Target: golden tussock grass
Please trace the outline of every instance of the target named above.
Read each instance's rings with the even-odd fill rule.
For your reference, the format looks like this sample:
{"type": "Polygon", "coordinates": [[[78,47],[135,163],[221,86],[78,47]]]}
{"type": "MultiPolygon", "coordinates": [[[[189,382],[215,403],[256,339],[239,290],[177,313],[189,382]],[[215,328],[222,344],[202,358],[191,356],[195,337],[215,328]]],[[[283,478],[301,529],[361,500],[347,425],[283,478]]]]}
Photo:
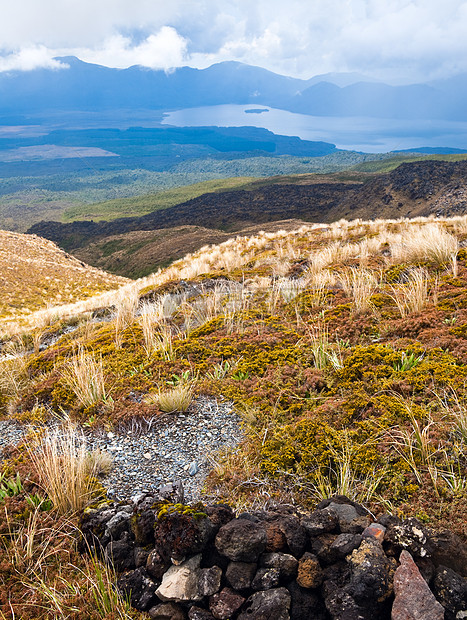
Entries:
{"type": "MultiPolygon", "coordinates": [[[[95,477],[103,467],[104,457],[100,453],[94,458],[87,449],[85,437],[76,425],[69,423],[46,431],[38,436],[29,449],[29,455],[33,466],[40,480],[40,484],[55,508],[61,514],[69,514],[81,511],[91,502],[96,490],[95,477]]],[[[109,467],[108,458],[105,462],[105,468],[109,467]]]]}
{"type": "Polygon", "coordinates": [[[104,402],[108,401],[109,396],[106,390],[105,383],[105,376],[102,359],[97,360],[89,353],[80,347],[75,353],[62,370],[62,377],[64,382],[72,389],[78,400],[84,407],[88,407],[100,402],[104,402]]]}

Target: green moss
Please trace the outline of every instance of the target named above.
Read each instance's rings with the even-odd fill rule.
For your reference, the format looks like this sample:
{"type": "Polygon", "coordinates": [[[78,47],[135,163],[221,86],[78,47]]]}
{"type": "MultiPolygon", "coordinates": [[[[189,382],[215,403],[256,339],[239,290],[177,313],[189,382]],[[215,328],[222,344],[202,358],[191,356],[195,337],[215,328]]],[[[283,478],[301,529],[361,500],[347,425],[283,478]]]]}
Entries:
{"type": "Polygon", "coordinates": [[[162,520],[173,515],[181,515],[190,516],[195,520],[199,520],[207,517],[203,504],[199,502],[191,506],[179,503],[174,504],[169,502],[161,502],[154,506],[157,512],[157,520],[162,520]]]}

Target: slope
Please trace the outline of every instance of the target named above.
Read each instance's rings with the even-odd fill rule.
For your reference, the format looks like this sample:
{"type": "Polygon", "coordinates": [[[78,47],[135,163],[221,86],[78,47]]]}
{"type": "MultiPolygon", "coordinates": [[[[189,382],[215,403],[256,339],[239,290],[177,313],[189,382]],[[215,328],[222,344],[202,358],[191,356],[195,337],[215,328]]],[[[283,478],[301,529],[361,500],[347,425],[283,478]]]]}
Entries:
{"type": "MultiPolygon", "coordinates": [[[[130,275],[147,273],[151,267],[166,264],[172,254],[168,249],[166,258],[156,263],[149,263],[146,271],[125,268],[125,234],[136,231],[155,231],[190,226],[214,229],[234,234],[249,226],[260,225],[282,220],[294,219],[312,222],[330,222],[345,218],[350,219],[359,218],[366,219],[459,214],[467,211],[467,161],[438,161],[429,159],[402,164],[386,174],[365,173],[357,171],[332,175],[302,175],[254,181],[245,189],[205,194],[183,203],[136,218],[122,218],[107,222],[76,222],[65,224],[54,222],[42,222],[30,228],[29,232],[46,237],[93,264],[109,268],[120,274],[130,275]],[[124,252],[119,256],[118,265],[110,258],[114,247],[106,241],[116,242],[115,250],[124,252]],[[93,250],[86,250],[91,243],[93,250]]],[[[148,234],[136,241],[136,236],[132,237],[127,249],[131,255],[134,242],[141,243],[141,247],[152,244],[152,237],[148,234]]],[[[170,235],[175,244],[176,234],[171,231],[170,235]]],[[[191,241],[189,249],[196,249],[191,241]]],[[[198,247],[204,245],[201,237],[198,247]]]]}
{"type": "Polygon", "coordinates": [[[60,304],[70,303],[90,297],[98,293],[114,289],[124,283],[125,279],[111,275],[87,265],[59,249],[53,242],[30,235],[0,231],[0,286],[2,293],[0,300],[0,320],[10,320],[17,316],[25,316],[37,310],[60,304]]]}

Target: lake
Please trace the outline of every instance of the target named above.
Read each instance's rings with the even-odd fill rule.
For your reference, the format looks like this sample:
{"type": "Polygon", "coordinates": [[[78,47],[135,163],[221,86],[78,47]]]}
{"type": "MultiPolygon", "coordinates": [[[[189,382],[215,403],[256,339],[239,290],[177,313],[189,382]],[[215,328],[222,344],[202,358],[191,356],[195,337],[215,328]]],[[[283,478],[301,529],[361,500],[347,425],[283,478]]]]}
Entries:
{"type": "Polygon", "coordinates": [[[400,120],[363,117],[349,117],[343,118],[302,115],[261,105],[261,110],[268,110],[267,113],[255,113],[259,106],[249,105],[218,105],[212,106],[183,109],[166,113],[161,123],[176,126],[252,126],[265,128],[276,134],[294,136],[307,140],[330,142],[343,149],[375,153],[421,147],[446,147],[467,149],[467,122],[456,122],[425,120],[400,120]]]}

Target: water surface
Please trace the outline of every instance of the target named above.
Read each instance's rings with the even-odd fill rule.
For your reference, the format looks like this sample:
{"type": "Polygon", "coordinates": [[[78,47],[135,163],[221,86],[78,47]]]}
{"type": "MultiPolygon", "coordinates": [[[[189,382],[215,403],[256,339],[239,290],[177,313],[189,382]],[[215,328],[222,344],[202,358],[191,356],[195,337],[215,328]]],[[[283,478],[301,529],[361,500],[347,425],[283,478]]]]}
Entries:
{"type": "Polygon", "coordinates": [[[341,149],[354,150],[374,153],[421,147],[446,147],[467,149],[467,122],[455,122],[424,120],[400,120],[363,117],[347,117],[343,118],[298,114],[264,106],[268,113],[246,113],[246,110],[259,109],[253,105],[219,105],[177,110],[165,114],[162,123],[177,126],[251,126],[267,128],[275,134],[295,136],[308,140],[331,142],[341,149]]]}

